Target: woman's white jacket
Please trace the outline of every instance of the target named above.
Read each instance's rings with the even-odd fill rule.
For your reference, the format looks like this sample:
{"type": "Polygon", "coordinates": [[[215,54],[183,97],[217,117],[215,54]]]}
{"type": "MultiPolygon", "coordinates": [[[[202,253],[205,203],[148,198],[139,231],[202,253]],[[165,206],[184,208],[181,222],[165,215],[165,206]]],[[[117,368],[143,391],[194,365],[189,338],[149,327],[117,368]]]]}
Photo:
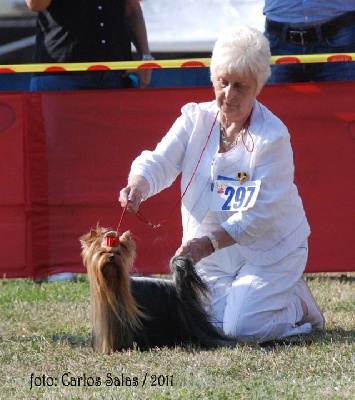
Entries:
{"type": "MultiPolygon", "coordinates": [[[[250,262],[256,265],[269,265],[282,259],[305,241],[309,235],[310,231],[301,200],[294,182],[294,165],[289,133],[284,124],[262,104],[255,100],[249,128],[249,133],[245,135],[243,142],[230,151],[235,156],[230,164],[227,173],[236,177],[238,172],[247,173],[250,180],[261,180],[261,185],[257,200],[253,208],[240,212],[217,212],[217,217],[220,224],[237,243],[233,246],[238,251],[250,262]]],[[[210,206],[213,184],[218,174],[223,174],[216,165],[220,138],[217,104],[213,101],[204,103],[189,103],[182,107],[181,115],[162,139],[154,151],[145,151],[132,162],[130,175],[142,175],[147,179],[150,188],[149,197],[170,186],[181,172],[181,193],[186,192],[182,199],[182,208],[183,241],[194,238],[210,206]]]]}

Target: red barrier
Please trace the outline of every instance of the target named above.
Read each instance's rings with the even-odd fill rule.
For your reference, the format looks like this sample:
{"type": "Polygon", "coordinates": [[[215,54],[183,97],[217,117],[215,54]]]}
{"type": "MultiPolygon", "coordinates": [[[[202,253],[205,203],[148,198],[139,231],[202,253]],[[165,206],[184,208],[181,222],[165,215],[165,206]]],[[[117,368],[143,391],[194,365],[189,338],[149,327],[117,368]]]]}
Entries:
{"type": "MultiPolygon", "coordinates": [[[[180,107],[188,101],[205,101],[213,98],[212,88],[181,88],[177,89],[161,89],[79,92],[37,93],[4,93],[0,95],[0,152],[1,156],[0,183],[0,226],[3,233],[0,245],[0,276],[13,277],[40,276],[61,271],[85,272],[81,262],[79,236],[98,224],[116,228],[123,211],[117,203],[118,191],[125,183],[131,160],[144,149],[152,148],[180,113],[180,107]]],[[[306,84],[266,86],[259,99],[285,122],[291,132],[296,168],[296,179],[312,229],[310,240],[310,254],[307,272],[355,271],[354,213],[351,201],[354,197],[354,167],[355,112],[353,105],[355,83],[306,84]]],[[[170,216],[181,195],[177,184],[142,204],[141,213],[154,224],[168,218],[161,228],[153,229],[131,214],[125,214],[120,230],[130,229],[135,236],[138,249],[137,272],[145,274],[167,272],[168,261],[180,243],[181,231],[179,205],[170,216]]]]}

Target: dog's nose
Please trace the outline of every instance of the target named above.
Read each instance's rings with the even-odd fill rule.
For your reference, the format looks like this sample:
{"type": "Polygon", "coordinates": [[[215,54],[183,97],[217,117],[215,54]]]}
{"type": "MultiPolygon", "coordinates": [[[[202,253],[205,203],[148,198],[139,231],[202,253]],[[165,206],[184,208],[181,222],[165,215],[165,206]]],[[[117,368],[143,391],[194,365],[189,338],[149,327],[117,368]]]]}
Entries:
{"type": "Polygon", "coordinates": [[[109,262],[114,262],[115,260],[115,259],[114,255],[110,255],[108,258],[109,262]]]}

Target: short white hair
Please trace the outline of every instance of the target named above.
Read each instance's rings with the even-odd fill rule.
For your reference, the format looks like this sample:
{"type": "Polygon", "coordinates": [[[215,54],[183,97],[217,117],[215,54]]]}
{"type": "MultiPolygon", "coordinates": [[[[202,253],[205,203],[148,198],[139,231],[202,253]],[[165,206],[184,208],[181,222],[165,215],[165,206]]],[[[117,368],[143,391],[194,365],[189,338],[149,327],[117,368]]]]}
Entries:
{"type": "Polygon", "coordinates": [[[238,72],[250,74],[257,84],[257,92],[259,93],[269,77],[271,72],[270,63],[271,56],[269,43],[263,33],[256,29],[248,26],[238,26],[224,32],[215,43],[212,55],[210,66],[211,81],[215,84],[218,73],[229,73],[238,72]]]}

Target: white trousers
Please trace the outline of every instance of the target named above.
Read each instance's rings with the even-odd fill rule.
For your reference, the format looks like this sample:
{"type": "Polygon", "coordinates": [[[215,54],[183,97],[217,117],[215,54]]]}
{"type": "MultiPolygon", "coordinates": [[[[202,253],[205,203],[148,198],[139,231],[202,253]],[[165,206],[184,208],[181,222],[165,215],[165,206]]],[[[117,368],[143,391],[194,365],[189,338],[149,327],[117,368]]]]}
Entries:
{"type": "MultiPolygon", "coordinates": [[[[232,246],[218,251],[210,256],[200,261],[196,266],[198,272],[208,285],[211,293],[209,311],[213,323],[227,334],[233,335],[241,341],[275,339],[293,335],[311,332],[312,328],[310,322],[295,326],[302,320],[304,312],[302,306],[299,287],[299,283],[305,268],[308,255],[308,246],[306,241],[302,246],[298,247],[289,255],[277,263],[265,266],[255,266],[243,259],[236,247],[232,246]]],[[[302,300],[307,302],[307,298],[302,300]]]]}

